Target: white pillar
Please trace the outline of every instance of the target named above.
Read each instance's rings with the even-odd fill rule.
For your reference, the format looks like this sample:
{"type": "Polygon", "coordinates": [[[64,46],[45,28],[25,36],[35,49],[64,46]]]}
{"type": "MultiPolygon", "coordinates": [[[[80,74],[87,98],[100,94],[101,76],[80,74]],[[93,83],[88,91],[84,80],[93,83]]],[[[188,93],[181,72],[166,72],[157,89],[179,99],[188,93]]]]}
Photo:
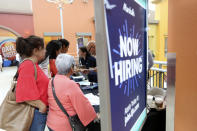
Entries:
{"type": "Polygon", "coordinates": [[[63,21],[63,9],[61,3],[59,6],[60,12],[60,16],[61,26],[61,30],[62,40],[64,38],[64,34],[63,21]]]}

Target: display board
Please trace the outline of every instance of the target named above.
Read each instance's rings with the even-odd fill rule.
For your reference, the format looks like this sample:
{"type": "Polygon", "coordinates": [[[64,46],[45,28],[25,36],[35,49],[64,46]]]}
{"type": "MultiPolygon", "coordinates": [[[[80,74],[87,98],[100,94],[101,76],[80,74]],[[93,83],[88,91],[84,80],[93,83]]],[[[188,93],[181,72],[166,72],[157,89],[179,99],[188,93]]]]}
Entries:
{"type": "Polygon", "coordinates": [[[105,0],[105,10],[106,34],[108,51],[109,69],[110,102],[111,106],[111,115],[112,131],[138,131],[143,123],[146,117],[146,61],[146,52],[147,48],[146,46],[147,42],[146,23],[146,0],[105,0]]]}

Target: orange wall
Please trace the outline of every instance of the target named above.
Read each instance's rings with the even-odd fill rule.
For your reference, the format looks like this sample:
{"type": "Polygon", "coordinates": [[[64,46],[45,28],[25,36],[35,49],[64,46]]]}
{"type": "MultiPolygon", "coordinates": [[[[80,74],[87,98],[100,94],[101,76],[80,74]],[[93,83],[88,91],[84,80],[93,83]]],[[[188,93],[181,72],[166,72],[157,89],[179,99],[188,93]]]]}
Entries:
{"type": "MultiPolygon", "coordinates": [[[[76,0],[70,5],[64,5],[63,17],[64,25],[64,34],[66,39],[70,41],[71,46],[70,44],[69,53],[75,55],[76,55],[77,52],[76,47],[76,32],[91,32],[92,34],[92,38],[94,41],[95,37],[95,29],[93,20],[94,14],[94,7],[93,0],[88,0],[88,3],[83,3],[83,0],[76,0]]],[[[58,6],[52,3],[45,2],[47,1],[45,0],[32,0],[33,7],[34,21],[34,27],[35,35],[37,35],[43,37],[43,32],[61,32],[60,21],[59,11],[58,6]]]]}
{"type": "Polygon", "coordinates": [[[168,51],[171,52],[175,52],[177,56],[176,69],[176,84],[175,117],[175,131],[197,131],[197,10],[196,6],[197,4],[197,0],[169,0],[169,28],[168,51]]]}

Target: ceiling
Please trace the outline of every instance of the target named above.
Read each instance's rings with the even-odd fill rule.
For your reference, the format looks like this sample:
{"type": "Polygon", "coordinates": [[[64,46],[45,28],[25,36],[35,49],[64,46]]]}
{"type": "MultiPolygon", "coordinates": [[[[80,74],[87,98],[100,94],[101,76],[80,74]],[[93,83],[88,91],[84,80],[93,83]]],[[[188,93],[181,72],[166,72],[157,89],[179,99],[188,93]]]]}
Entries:
{"type": "Polygon", "coordinates": [[[24,14],[32,14],[32,0],[0,0],[0,13],[9,13],[24,14]]]}

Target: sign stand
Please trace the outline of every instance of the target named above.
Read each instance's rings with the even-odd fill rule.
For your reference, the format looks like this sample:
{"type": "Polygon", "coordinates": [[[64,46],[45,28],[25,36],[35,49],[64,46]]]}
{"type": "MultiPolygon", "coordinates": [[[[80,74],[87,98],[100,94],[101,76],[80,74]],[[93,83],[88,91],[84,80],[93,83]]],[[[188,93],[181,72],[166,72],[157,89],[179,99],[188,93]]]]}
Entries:
{"type": "Polygon", "coordinates": [[[106,0],[94,0],[95,8],[96,37],[96,45],[98,72],[98,77],[100,97],[101,130],[106,131],[139,131],[146,117],[146,75],[147,69],[146,65],[147,61],[147,16],[146,12],[147,6],[147,0],[126,0],[122,1],[106,0]]]}
{"type": "Polygon", "coordinates": [[[111,116],[110,97],[110,91],[108,87],[109,87],[109,78],[108,60],[107,45],[107,41],[105,27],[104,7],[104,1],[102,0],[96,0],[94,1],[95,13],[96,32],[96,48],[97,60],[98,74],[98,78],[100,97],[100,107],[101,125],[101,130],[104,131],[112,131],[111,124],[111,116]],[[106,62],[103,62],[104,61],[106,62]]]}

